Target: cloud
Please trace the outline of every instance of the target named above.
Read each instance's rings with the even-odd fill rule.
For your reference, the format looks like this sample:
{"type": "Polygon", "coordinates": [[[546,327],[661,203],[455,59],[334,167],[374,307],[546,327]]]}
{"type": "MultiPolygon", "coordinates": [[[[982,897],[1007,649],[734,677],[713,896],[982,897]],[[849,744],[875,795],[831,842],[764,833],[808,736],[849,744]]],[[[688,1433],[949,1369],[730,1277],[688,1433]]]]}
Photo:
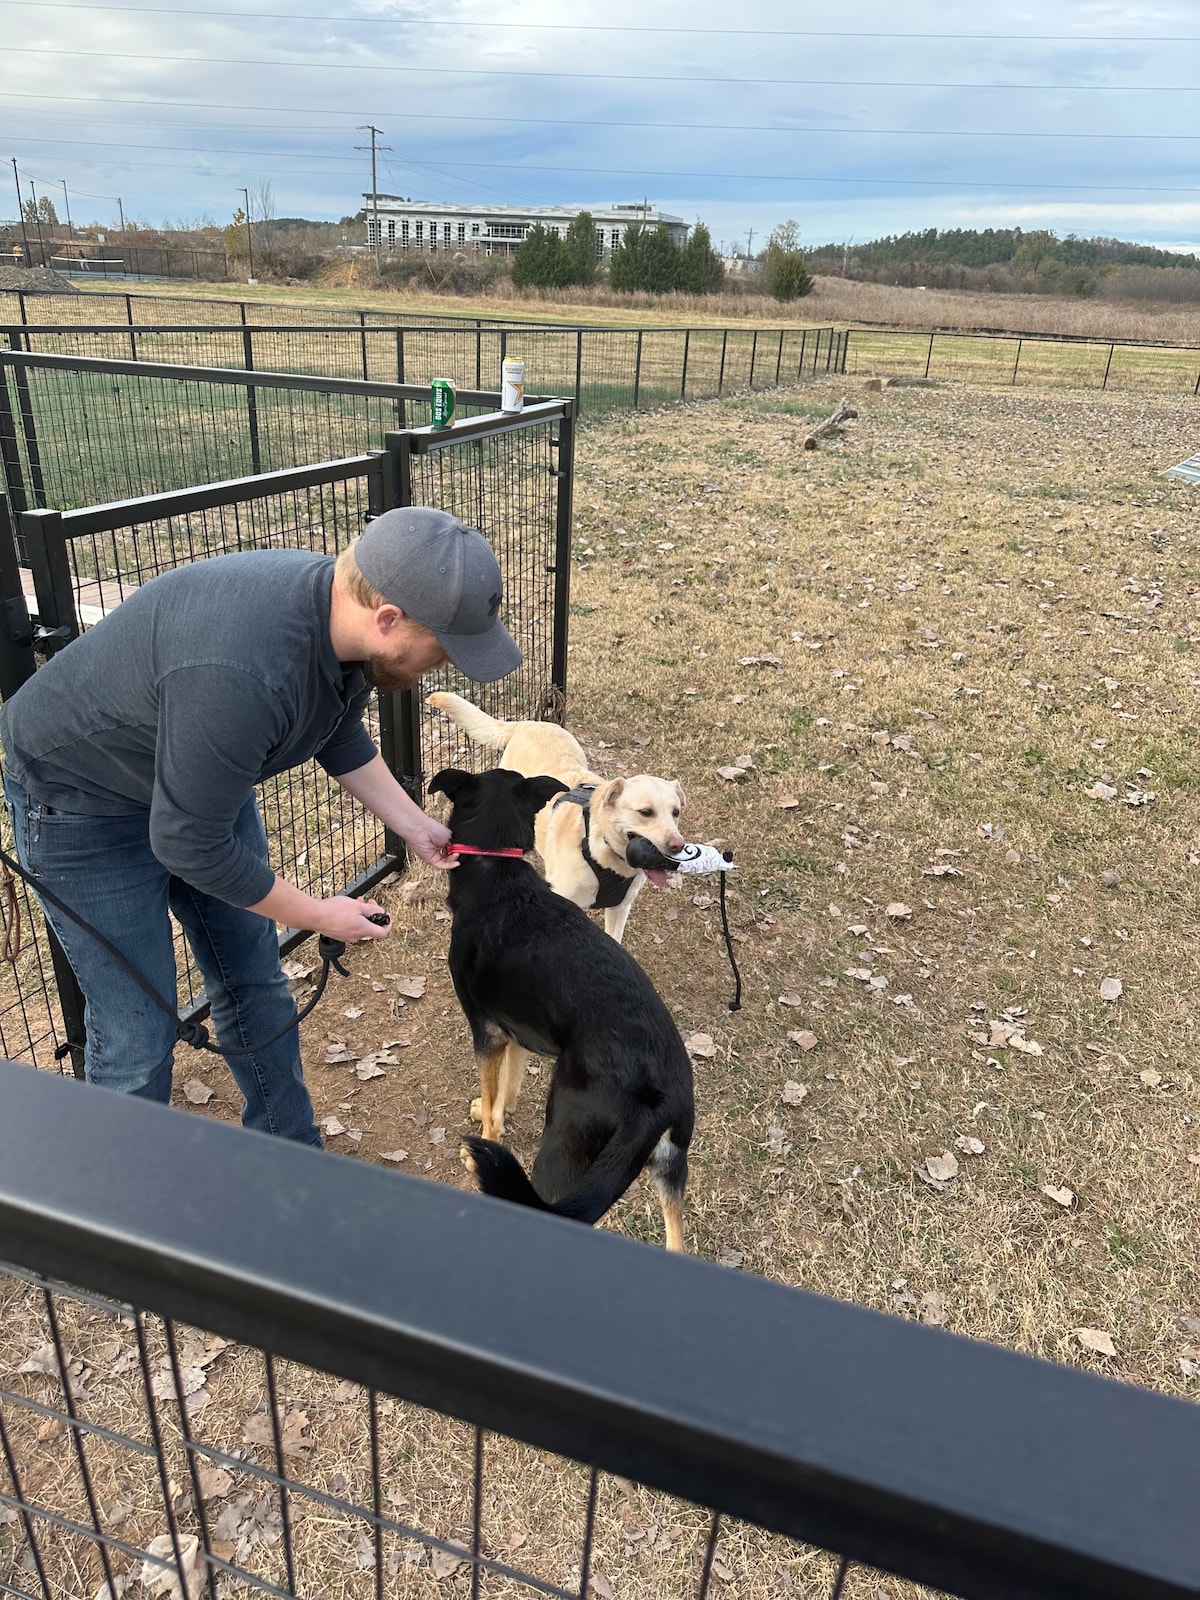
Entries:
{"type": "Polygon", "coordinates": [[[1001,0],[983,13],[917,0],[904,7],[865,0],[849,14],[780,8],[774,0],[743,0],[734,17],[718,0],[693,0],[684,31],[653,28],[652,13],[625,0],[578,0],[564,29],[561,0],[461,0],[434,8],[383,0],[198,0],[228,16],[29,4],[6,4],[6,134],[23,170],[111,207],[153,220],[232,212],[241,186],[270,178],[281,213],[336,217],[358,208],[370,174],[359,125],[369,120],[384,130],[380,188],[430,199],[598,204],[645,197],[732,240],[794,215],[810,240],[879,234],[932,225],[1009,225],[1025,217],[1063,231],[1194,238],[1200,189],[1193,175],[1200,30],[1187,4],[1090,8],[1048,0],[1035,11],[1001,0]],[[845,25],[864,37],[825,36],[845,25]],[[1194,34],[1196,45],[1157,42],[1194,34]]]}

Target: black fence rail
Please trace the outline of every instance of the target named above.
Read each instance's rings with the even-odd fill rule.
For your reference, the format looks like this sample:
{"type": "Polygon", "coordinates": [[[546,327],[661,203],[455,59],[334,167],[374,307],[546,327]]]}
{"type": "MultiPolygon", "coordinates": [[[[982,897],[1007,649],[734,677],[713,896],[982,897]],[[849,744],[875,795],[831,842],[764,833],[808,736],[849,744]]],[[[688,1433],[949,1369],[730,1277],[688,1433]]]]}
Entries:
{"type": "Polygon", "coordinates": [[[0,242],[0,257],[7,265],[13,258],[14,245],[20,252],[22,266],[47,267],[63,275],[91,281],[112,278],[159,278],[222,282],[229,277],[229,259],[225,251],[178,245],[173,247],[134,244],[118,237],[102,243],[92,240],[71,241],[41,237],[27,228],[23,236],[11,233],[0,242]]]}
{"type": "Polygon", "coordinates": [[[842,370],[851,373],[1000,384],[1146,391],[1162,393],[1200,393],[1200,346],[1175,346],[1030,334],[915,332],[855,328],[847,332],[842,370]]]}
{"type": "Polygon", "coordinates": [[[0,336],[14,351],[239,369],[423,385],[441,376],[466,389],[498,389],[503,359],[516,355],[525,361],[527,393],[573,396],[581,412],[592,413],[716,397],[728,392],[768,388],[843,369],[847,335],[831,328],[663,328],[641,329],[467,326],[280,325],[173,322],[154,326],[110,324],[0,326],[0,336]]]}
{"type": "MultiPolygon", "coordinates": [[[[59,650],[159,572],[231,550],[302,547],[335,556],[362,530],[368,516],[400,504],[437,504],[481,530],[497,551],[505,578],[505,620],[523,649],[523,665],[501,684],[470,692],[501,717],[540,717],[561,711],[566,685],[569,562],[574,421],[570,400],[529,405],[519,416],[495,412],[442,429],[380,430],[381,449],[348,458],[78,509],[36,507],[18,512],[14,529],[0,504],[0,600],[7,626],[0,630],[0,694],[12,694],[36,669],[38,655],[59,650]]],[[[264,783],[259,799],[275,869],[314,895],[366,893],[403,863],[402,845],[312,763],[264,783]]],[[[0,969],[0,1052],[47,1066],[63,1046],[81,1071],[83,1032],[82,997],[33,900],[21,889],[24,935],[19,959],[0,969]]],[[[462,748],[446,725],[427,722],[420,697],[408,692],[378,697],[372,725],[387,764],[418,801],[434,764],[478,764],[478,754],[462,748]]],[[[208,1006],[185,944],[177,946],[181,1014],[202,1016],[208,1006]]],[[[280,941],[286,953],[311,936],[291,930],[280,941]]],[[[466,688],[452,669],[444,670],[440,686],[466,688]]]]}
{"type": "Polygon", "coordinates": [[[18,1600],[120,1593],[131,1577],[175,1594],[418,1596],[437,1582],[462,1595],[640,1596],[878,1596],[880,1571],[969,1600],[1181,1600],[1200,1591],[1200,1411],[1194,1406],[453,1189],[0,1062],[0,1587],[18,1600]]]}

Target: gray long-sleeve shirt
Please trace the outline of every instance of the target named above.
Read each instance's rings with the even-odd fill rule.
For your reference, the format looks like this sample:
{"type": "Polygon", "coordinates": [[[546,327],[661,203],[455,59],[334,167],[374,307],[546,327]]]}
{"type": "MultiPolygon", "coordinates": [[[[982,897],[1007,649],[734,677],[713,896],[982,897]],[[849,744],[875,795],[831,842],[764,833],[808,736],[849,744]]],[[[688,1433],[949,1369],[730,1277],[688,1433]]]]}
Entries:
{"type": "Polygon", "coordinates": [[[132,593],[114,611],[55,656],[0,709],[0,734],[9,774],[35,801],[59,810],[97,816],[149,813],[151,848],[164,867],[201,891],[238,906],[256,905],[272,888],[275,873],[232,838],[233,823],[257,782],[315,757],[332,777],[357,770],[379,753],[361,720],[370,692],[359,664],[338,662],[329,636],[333,559],[299,550],[241,552],[200,561],[164,574],[132,593]]]}

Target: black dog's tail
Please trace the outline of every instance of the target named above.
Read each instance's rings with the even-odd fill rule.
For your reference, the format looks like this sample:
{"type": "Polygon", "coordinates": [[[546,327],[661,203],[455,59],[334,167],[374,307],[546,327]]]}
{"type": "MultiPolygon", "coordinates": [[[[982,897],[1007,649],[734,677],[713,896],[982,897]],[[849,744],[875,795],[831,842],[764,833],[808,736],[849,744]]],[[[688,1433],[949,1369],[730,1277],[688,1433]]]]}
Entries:
{"type": "Polygon", "coordinates": [[[624,1193],[636,1175],[636,1166],[632,1171],[628,1141],[615,1133],[586,1173],[580,1187],[555,1202],[548,1202],[539,1195],[521,1165],[508,1149],[496,1142],[473,1136],[464,1140],[463,1153],[484,1194],[590,1224],[597,1222],[624,1193]]]}

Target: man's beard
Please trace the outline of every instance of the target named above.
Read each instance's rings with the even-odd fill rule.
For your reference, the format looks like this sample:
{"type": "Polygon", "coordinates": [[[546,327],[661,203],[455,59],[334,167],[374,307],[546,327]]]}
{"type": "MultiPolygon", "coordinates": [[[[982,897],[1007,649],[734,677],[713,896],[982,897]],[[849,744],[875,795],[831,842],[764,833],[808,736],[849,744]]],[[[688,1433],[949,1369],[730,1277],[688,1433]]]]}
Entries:
{"type": "Polygon", "coordinates": [[[371,656],[362,662],[362,669],[367,682],[379,692],[387,693],[413,689],[419,684],[421,673],[415,673],[407,666],[382,656],[371,656]]]}

